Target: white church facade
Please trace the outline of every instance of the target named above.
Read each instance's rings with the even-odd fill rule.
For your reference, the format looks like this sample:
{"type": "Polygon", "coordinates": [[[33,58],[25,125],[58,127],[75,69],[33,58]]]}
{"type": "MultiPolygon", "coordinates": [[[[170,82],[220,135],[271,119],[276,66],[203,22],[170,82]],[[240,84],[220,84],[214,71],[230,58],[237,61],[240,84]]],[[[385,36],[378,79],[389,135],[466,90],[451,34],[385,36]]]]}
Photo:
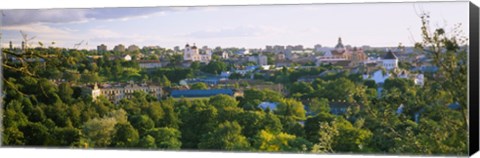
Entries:
{"type": "Polygon", "coordinates": [[[183,60],[184,58],[184,61],[189,61],[193,62],[194,61],[198,61],[204,63],[208,63],[211,61],[212,53],[211,49],[205,49],[201,50],[196,47],[194,43],[192,47],[188,44],[185,45],[183,60]]]}

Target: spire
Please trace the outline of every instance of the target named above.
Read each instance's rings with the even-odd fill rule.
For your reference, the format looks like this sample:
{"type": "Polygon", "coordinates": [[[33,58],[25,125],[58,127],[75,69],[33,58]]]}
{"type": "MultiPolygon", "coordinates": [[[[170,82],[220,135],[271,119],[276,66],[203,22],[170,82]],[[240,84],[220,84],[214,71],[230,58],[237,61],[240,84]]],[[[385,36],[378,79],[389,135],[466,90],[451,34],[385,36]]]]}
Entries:
{"type": "Polygon", "coordinates": [[[338,42],[336,46],[334,47],[337,49],[343,49],[344,48],[344,44],[343,46],[341,38],[341,37],[338,38],[338,42]]]}

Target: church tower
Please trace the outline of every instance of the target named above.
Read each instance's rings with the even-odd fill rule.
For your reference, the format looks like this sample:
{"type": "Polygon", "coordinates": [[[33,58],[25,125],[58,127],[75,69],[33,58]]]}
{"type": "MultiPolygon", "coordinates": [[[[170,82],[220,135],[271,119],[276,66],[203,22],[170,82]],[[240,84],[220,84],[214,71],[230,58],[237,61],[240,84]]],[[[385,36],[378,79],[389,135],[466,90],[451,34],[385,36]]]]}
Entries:
{"type": "Polygon", "coordinates": [[[344,52],[345,50],[345,48],[342,42],[342,40],[340,36],[338,39],[338,42],[336,46],[335,47],[336,51],[339,52],[344,52]]]}

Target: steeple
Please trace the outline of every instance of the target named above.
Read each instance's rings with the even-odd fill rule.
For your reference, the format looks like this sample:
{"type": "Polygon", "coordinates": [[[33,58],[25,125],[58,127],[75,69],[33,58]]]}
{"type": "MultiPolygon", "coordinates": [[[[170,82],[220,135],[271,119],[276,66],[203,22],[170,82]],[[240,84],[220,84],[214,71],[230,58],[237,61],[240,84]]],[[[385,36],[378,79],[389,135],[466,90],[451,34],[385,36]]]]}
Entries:
{"type": "Polygon", "coordinates": [[[343,49],[344,47],[343,43],[342,42],[341,37],[339,37],[338,40],[338,42],[336,46],[334,47],[337,49],[343,49]]]}

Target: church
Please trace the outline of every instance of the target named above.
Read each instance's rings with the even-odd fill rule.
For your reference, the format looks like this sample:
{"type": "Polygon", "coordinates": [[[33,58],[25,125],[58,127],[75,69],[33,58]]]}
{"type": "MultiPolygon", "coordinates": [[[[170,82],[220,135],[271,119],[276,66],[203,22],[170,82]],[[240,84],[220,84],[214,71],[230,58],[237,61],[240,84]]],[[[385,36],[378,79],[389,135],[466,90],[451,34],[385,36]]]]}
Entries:
{"type": "Polygon", "coordinates": [[[317,57],[317,65],[326,64],[331,64],[344,66],[349,67],[354,67],[359,66],[359,65],[364,63],[368,58],[366,54],[364,53],[362,48],[358,48],[358,50],[355,46],[353,49],[349,49],[344,46],[342,42],[342,40],[339,36],[338,42],[334,49],[330,51],[324,52],[326,53],[322,56],[317,57]]]}
{"type": "Polygon", "coordinates": [[[202,63],[207,63],[207,65],[210,61],[212,56],[212,50],[207,48],[202,50],[198,49],[195,45],[195,42],[192,47],[188,43],[185,45],[184,54],[184,58],[183,56],[184,61],[189,61],[191,62],[198,61],[202,63]]]}

